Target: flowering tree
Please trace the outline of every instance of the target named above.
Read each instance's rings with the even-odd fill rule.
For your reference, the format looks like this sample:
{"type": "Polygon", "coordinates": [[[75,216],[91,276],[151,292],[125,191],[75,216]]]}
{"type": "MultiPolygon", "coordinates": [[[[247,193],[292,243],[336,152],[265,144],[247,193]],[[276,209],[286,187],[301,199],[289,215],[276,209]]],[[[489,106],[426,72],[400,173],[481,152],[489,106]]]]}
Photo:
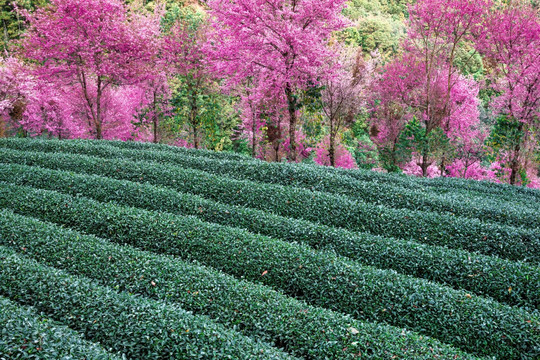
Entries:
{"type": "Polygon", "coordinates": [[[32,88],[34,85],[33,79],[29,76],[28,69],[19,61],[11,56],[6,58],[0,58],[0,117],[2,134],[5,130],[4,127],[9,123],[16,123],[21,120],[27,105],[28,98],[32,96],[32,88]]]}
{"type": "Polygon", "coordinates": [[[496,112],[516,122],[518,135],[513,143],[509,160],[511,172],[509,182],[515,184],[524,159],[525,142],[530,142],[532,134],[538,131],[540,124],[540,23],[538,12],[529,5],[514,1],[490,16],[486,22],[487,36],[478,44],[481,51],[489,61],[493,69],[492,86],[500,95],[495,98],[491,105],[496,112]]]}
{"type": "Polygon", "coordinates": [[[404,54],[386,65],[382,70],[381,76],[371,86],[371,106],[372,116],[370,120],[371,127],[370,134],[380,153],[383,160],[384,166],[387,170],[392,171],[399,169],[398,165],[408,159],[409,155],[404,152],[399,143],[400,137],[407,124],[415,114],[415,110],[423,99],[422,93],[425,88],[423,84],[424,72],[423,67],[419,65],[414,55],[404,54]]]}
{"type": "Polygon", "coordinates": [[[129,19],[124,3],[119,0],[52,0],[50,7],[41,8],[32,13],[22,11],[29,23],[29,28],[22,41],[24,56],[43,65],[37,68],[37,75],[47,81],[56,83],[60,86],[69,86],[76,85],[79,90],[76,94],[80,96],[90,118],[94,136],[99,139],[103,138],[103,96],[112,95],[114,86],[139,83],[148,72],[149,64],[154,55],[150,44],[159,31],[159,21],[153,21],[142,25],[139,17],[129,19]]]}
{"type": "MultiPolygon", "coordinates": [[[[424,88],[421,101],[417,103],[417,107],[422,113],[420,117],[427,137],[434,130],[442,126],[444,121],[451,115],[452,110],[450,101],[453,88],[459,80],[459,72],[455,65],[456,60],[459,50],[485,33],[483,21],[487,11],[491,5],[490,0],[421,0],[409,7],[410,15],[408,37],[404,44],[407,51],[416,57],[423,71],[422,84],[424,88]]],[[[426,147],[421,154],[421,165],[423,175],[427,175],[427,169],[432,162],[429,156],[429,152],[426,147]]],[[[472,54],[468,57],[472,59],[472,54]]]]}
{"type": "Polygon", "coordinates": [[[237,91],[240,96],[239,111],[241,115],[242,125],[242,136],[247,139],[251,147],[251,153],[252,157],[257,157],[257,144],[263,141],[263,129],[265,125],[265,116],[264,105],[265,96],[257,93],[260,88],[256,86],[253,86],[251,78],[245,80],[245,85],[243,86],[241,91],[237,91]]]}
{"type": "Polygon", "coordinates": [[[22,128],[25,133],[32,135],[42,135],[55,136],[59,138],[84,137],[86,129],[83,124],[78,123],[74,121],[69,103],[72,99],[72,91],[64,92],[66,88],[59,88],[53,83],[38,80],[33,83],[30,95],[26,99],[25,111],[17,122],[16,126],[22,128]]]}
{"type": "MultiPolygon", "coordinates": [[[[335,151],[336,149],[336,137],[344,126],[353,122],[356,116],[365,105],[367,96],[367,90],[373,80],[376,60],[364,61],[361,49],[341,48],[337,48],[336,52],[339,69],[334,76],[323,77],[321,81],[323,88],[321,95],[321,106],[325,116],[326,123],[329,129],[328,142],[328,154],[330,166],[336,166],[336,161],[335,151]]],[[[333,60],[330,66],[337,61],[333,60]]]]}
{"type": "Polygon", "coordinates": [[[327,40],[331,33],[344,27],[345,23],[341,13],[346,0],[208,0],[211,11],[213,30],[211,52],[216,60],[216,69],[228,78],[230,87],[240,84],[246,79],[256,76],[265,78],[254,83],[260,86],[268,86],[268,91],[259,92],[285,98],[289,117],[288,127],[289,139],[289,158],[295,162],[297,154],[296,148],[297,112],[301,105],[298,99],[299,92],[317,84],[320,74],[320,69],[329,53],[325,46],[327,40]]]}
{"type": "Polygon", "coordinates": [[[315,155],[314,161],[320,165],[338,167],[349,169],[358,168],[353,157],[350,152],[346,149],[344,145],[340,144],[333,144],[333,159],[329,156],[330,141],[329,136],[326,136],[317,146],[315,150],[315,155]]]}
{"type": "Polygon", "coordinates": [[[436,159],[431,152],[436,148],[440,153],[441,163],[439,167],[441,172],[445,170],[445,160],[448,155],[441,146],[445,144],[444,134],[451,135],[454,127],[467,127],[460,122],[468,122],[466,112],[477,103],[464,103],[460,97],[471,100],[474,96],[457,95],[469,86],[459,72],[456,62],[459,52],[471,42],[484,34],[482,24],[490,0],[421,0],[409,7],[408,37],[403,44],[405,53],[387,66],[381,79],[375,86],[374,111],[375,119],[372,133],[379,144],[384,144],[384,148],[389,149],[389,158],[394,167],[398,161],[398,144],[402,131],[408,126],[408,134],[405,139],[414,148],[423,177],[427,175],[428,169],[436,159]],[[418,123],[410,124],[411,116],[415,116],[418,123]]]}
{"type": "MultiPolygon", "coordinates": [[[[447,80],[445,76],[437,76],[438,81],[426,86],[427,77],[424,64],[412,54],[406,54],[402,57],[396,59],[385,67],[382,77],[373,85],[373,116],[371,133],[387,163],[387,167],[392,170],[413,155],[420,168],[419,172],[424,176],[436,159],[440,160],[438,167],[441,176],[444,172],[451,155],[448,146],[459,147],[464,151],[472,150],[472,144],[477,142],[473,139],[481,134],[477,131],[479,124],[478,96],[479,86],[474,80],[456,73],[452,77],[448,101],[446,100],[447,80]],[[431,111],[439,116],[437,127],[428,130],[425,117],[424,106],[428,88],[433,99],[430,100],[431,111]]],[[[433,121],[429,121],[430,125],[434,126],[433,121]]],[[[408,164],[409,169],[414,165],[408,164]]]]}
{"type": "Polygon", "coordinates": [[[162,71],[161,73],[156,73],[149,79],[143,83],[140,87],[144,92],[144,96],[140,98],[139,109],[143,109],[142,111],[147,117],[147,122],[150,122],[152,127],[152,142],[157,143],[159,142],[159,129],[160,121],[164,116],[170,112],[170,108],[169,101],[171,96],[166,72],[162,71]]]}

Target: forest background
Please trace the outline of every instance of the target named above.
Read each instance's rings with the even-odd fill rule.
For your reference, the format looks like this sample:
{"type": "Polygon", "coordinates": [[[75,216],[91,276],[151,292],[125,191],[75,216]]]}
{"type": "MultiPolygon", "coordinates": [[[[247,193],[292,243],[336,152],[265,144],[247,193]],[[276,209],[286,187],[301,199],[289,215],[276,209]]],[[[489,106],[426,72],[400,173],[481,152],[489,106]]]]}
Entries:
{"type": "Polygon", "coordinates": [[[423,0],[410,3],[404,0],[227,0],[151,2],[107,0],[0,0],[1,39],[0,80],[0,136],[28,136],[111,139],[160,142],[180,146],[238,152],[269,161],[314,162],[321,165],[368,169],[431,177],[448,176],[540,187],[540,25],[537,1],[423,0]]]}

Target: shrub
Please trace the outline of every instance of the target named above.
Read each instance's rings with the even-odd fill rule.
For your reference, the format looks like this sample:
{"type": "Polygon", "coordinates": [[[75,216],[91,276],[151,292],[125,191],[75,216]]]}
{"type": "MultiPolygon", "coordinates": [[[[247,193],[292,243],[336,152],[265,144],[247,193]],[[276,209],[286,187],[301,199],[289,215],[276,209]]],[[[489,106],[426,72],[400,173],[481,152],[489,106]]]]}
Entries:
{"type": "Polygon", "coordinates": [[[289,164],[258,162],[245,162],[190,156],[172,151],[147,151],[118,148],[102,143],[87,141],[37,141],[22,139],[11,139],[0,143],[15,149],[39,151],[58,151],[110,158],[122,158],[134,160],[144,160],[197,169],[219,175],[224,175],[241,180],[250,180],[283,185],[291,185],[314,190],[344,195],[356,200],[400,208],[426,211],[447,212],[461,216],[516,226],[535,228],[540,226],[540,216],[537,209],[512,203],[493,201],[493,198],[481,197],[472,198],[465,196],[444,196],[390,185],[382,186],[373,182],[359,181],[325,172],[313,167],[289,164]]]}
{"type": "MultiPolygon", "coordinates": [[[[372,182],[394,186],[398,183],[400,187],[444,194],[451,193],[459,193],[469,197],[472,195],[493,198],[494,193],[499,200],[514,202],[519,201],[523,205],[529,205],[531,201],[540,202],[540,191],[526,188],[494,183],[485,181],[475,181],[466,179],[448,178],[427,179],[411,177],[393,173],[387,174],[359,169],[347,169],[315,166],[311,165],[310,167],[327,174],[343,176],[349,179],[372,182]]],[[[144,143],[116,141],[102,141],[102,142],[119,148],[149,150],[162,150],[202,158],[215,158],[223,160],[239,160],[246,162],[261,163],[261,161],[254,160],[244,156],[236,154],[221,152],[216,153],[211,151],[193,149],[187,152],[172,146],[144,143]]],[[[304,164],[289,164],[283,166],[296,166],[303,168],[304,164]]]]}
{"type": "Polygon", "coordinates": [[[44,264],[62,268],[73,274],[87,276],[97,280],[103,285],[161,300],[177,303],[184,309],[207,315],[223,324],[233,326],[246,335],[283,347],[288,353],[313,359],[353,359],[360,352],[371,358],[387,358],[394,356],[401,358],[430,359],[435,355],[449,359],[468,356],[436,341],[398,328],[361,322],[342,314],[311,306],[283,295],[264,286],[237,279],[215,270],[170,257],[142,251],[128,246],[116,245],[108,241],[18,215],[6,210],[0,210],[0,244],[13,247],[44,264]],[[367,344],[380,344],[375,349],[367,344]]]}
{"type": "Polygon", "coordinates": [[[184,217],[103,203],[52,192],[5,184],[0,184],[0,206],[10,208],[19,213],[59,223],[124,244],[129,244],[147,250],[170,254],[189,260],[196,260],[232,275],[268,285],[312,304],[347,313],[358,319],[386,323],[420,332],[479,355],[491,355],[506,359],[535,358],[540,341],[538,334],[540,325],[538,317],[519,308],[515,308],[423,280],[401,275],[393,271],[373,269],[327,252],[315,251],[306,246],[287,243],[233,228],[202,222],[194,217],[184,217]]]}
{"type": "Polygon", "coordinates": [[[204,316],[195,316],[172,304],[167,304],[122,292],[117,292],[82,277],[69,275],[62,271],[40,264],[33,260],[17,255],[11,250],[0,246],[0,293],[25,304],[34,305],[37,309],[46,313],[55,319],[84,334],[88,338],[131,358],[166,359],[286,359],[290,357],[264,344],[252,340],[212,322],[204,316]]]}
{"type": "Polygon", "coordinates": [[[58,191],[72,195],[84,195],[103,202],[114,201],[124,205],[184,215],[193,215],[205,221],[243,228],[272,237],[294,242],[306,243],[314,248],[332,250],[359,262],[381,268],[393,269],[399,272],[451,285],[456,288],[466,289],[481,295],[486,295],[505,303],[538,309],[540,302],[540,269],[527,263],[510,261],[496,257],[488,256],[396,239],[377,236],[366,233],[356,233],[301,220],[287,218],[257,210],[224,204],[205,199],[195,195],[181,193],[165,188],[90,175],[86,175],[13,164],[0,164],[0,181],[32,186],[38,188],[58,191]]]}
{"type": "Polygon", "coordinates": [[[97,174],[114,178],[139,182],[148,182],[199,195],[209,199],[225,203],[250,207],[284,216],[317,222],[325,225],[345,228],[351,230],[367,231],[377,235],[390,236],[427,243],[495,255],[511,260],[526,260],[536,263],[540,262],[540,232],[496,224],[487,224],[477,220],[442,214],[404,209],[394,209],[351,200],[343,196],[311,191],[299,188],[230,179],[200,171],[155,163],[114,159],[108,159],[60,153],[42,153],[0,149],[0,160],[5,163],[17,163],[42,166],[54,169],[63,169],[90,174],[97,174]]]}
{"type": "Polygon", "coordinates": [[[85,340],[76,332],[45,317],[33,308],[19,305],[0,295],[0,356],[4,359],[35,359],[50,360],[66,359],[111,360],[120,359],[122,357],[108,353],[101,347],[85,340]]]}

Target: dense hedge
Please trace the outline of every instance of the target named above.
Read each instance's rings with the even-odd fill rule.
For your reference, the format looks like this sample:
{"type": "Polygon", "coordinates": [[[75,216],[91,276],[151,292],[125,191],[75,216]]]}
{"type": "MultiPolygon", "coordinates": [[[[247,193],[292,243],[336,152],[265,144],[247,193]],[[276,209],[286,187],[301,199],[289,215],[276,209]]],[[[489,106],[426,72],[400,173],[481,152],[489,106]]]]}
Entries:
{"type": "Polygon", "coordinates": [[[122,292],[112,290],[86,278],[70,275],[60,270],[40,264],[34,260],[17,255],[10,249],[0,246],[0,293],[21,303],[32,305],[59,321],[84,334],[88,338],[116,352],[124,354],[129,358],[148,359],[290,359],[291,357],[263,343],[255,341],[236,332],[214,323],[204,316],[196,316],[173,304],[168,304],[122,292]]]}
{"type": "Polygon", "coordinates": [[[29,185],[37,188],[60,191],[72,195],[83,195],[103,202],[114,201],[125,205],[185,215],[194,215],[205,221],[238,227],[288,241],[306,243],[317,249],[331,249],[339,254],[379,268],[390,268],[399,272],[448,284],[454,287],[466,289],[481,295],[490,296],[499,301],[512,305],[517,305],[536,309],[540,308],[540,269],[527,263],[517,262],[456,250],[367,234],[355,233],[342,229],[338,229],[301,220],[291,219],[243,207],[226,205],[189,194],[184,194],[165,188],[90,175],[86,175],[15,164],[0,164],[0,180],[21,185],[29,185]]]}
{"type": "Polygon", "coordinates": [[[0,359],[28,359],[51,360],[65,359],[110,360],[120,359],[122,357],[108,353],[101,347],[85,340],[77,333],[67,327],[54,322],[40,314],[32,308],[15,303],[4,297],[0,296],[0,359]]]}
{"type": "Polygon", "coordinates": [[[517,201],[525,203],[533,201],[537,203],[540,202],[540,191],[526,187],[514,186],[486,181],[479,181],[468,179],[441,177],[432,179],[422,178],[393,173],[387,174],[373,171],[359,170],[348,170],[336,168],[325,167],[323,170],[329,173],[336,174],[360,181],[371,181],[386,185],[386,184],[397,185],[411,189],[435,192],[440,194],[455,193],[459,193],[467,195],[496,197],[502,200],[517,201]]]}
{"type": "MultiPolygon", "coordinates": [[[[456,178],[439,178],[433,179],[418,178],[401,174],[388,174],[360,169],[354,170],[321,166],[314,164],[289,164],[287,166],[309,167],[328,174],[343,176],[349,179],[387,184],[393,186],[399,184],[399,187],[416,190],[420,190],[432,193],[448,194],[449,192],[458,193],[468,196],[473,195],[483,197],[487,196],[493,198],[494,193],[500,201],[521,202],[522,205],[526,205],[533,201],[540,203],[540,191],[524,187],[517,187],[504,184],[456,178]]],[[[203,158],[210,158],[224,160],[237,160],[257,164],[264,163],[259,160],[251,159],[245,156],[228,152],[216,152],[205,150],[186,149],[181,147],[135,142],[111,141],[101,141],[119,148],[149,150],[159,150],[203,158]]]]}
{"type": "Polygon", "coordinates": [[[227,151],[215,151],[204,149],[199,149],[189,148],[144,142],[122,141],[111,140],[101,141],[103,142],[115,146],[128,149],[151,150],[159,149],[160,150],[173,151],[177,153],[192,156],[225,160],[231,160],[247,162],[257,162],[261,161],[252,158],[246,155],[227,151]]]}
{"type": "Polygon", "coordinates": [[[507,184],[499,184],[487,181],[476,181],[468,179],[454,178],[437,178],[433,179],[417,178],[418,183],[431,189],[445,189],[443,190],[458,188],[470,191],[481,193],[492,196],[513,194],[513,196],[517,196],[526,200],[540,202],[540,192],[539,190],[521,186],[514,186],[507,184]]]}
{"type": "MultiPolygon", "coordinates": [[[[358,169],[354,170],[328,167],[323,167],[316,165],[311,165],[312,167],[330,174],[336,174],[359,180],[372,182],[372,181],[389,184],[394,184],[398,183],[402,186],[411,189],[425,190],[430,189],[442,193],[459,191],[465,194],[475,193],[481,195],[493,196],[495,194],[509,200],[516,200],[516,197],[526,203],[533,200],[540,203],[540,191],[524,187],[519,187],[485,181],[478,181],[466,179],[454,178],[440,178],[432,179],[418,178],[396,174],[386,174],[368,170],[358,169]]],[[[260,161],[253,160],[245,156],[228,152],[218,152],[203,150],[188,149],[180,147],[137,142],[109,141],[105,142],[119,148],[150,150],[163,150],[193,156],[226,160],[240,160],[244,162],[260,163],[260,161]]]]}
{"type": "Polygon", "coordinates": [[[494,202],[492,198],[472,198],[465,196],[443,196],[387,185],[381,187],[378,183],[357,181],[349,178],[325,172],[311,166],[304,166],[296,164],[290,164],[225,160],[190,156],[172,151],[149,151],[125,149],[109,146],[107,142],[84,141],[60,141],[12,139],[0,143],[2,145],[21,150],[43,151],[52,152],[57,151],[103,157],[153,161],[163,164],[169,164],[196,169],[241,180],[249,180],[286,185],[298,186],[312,190],[323,191],[343,195],[366,202],[370,202],[392,207],[441,212],[450,212],[460,216],[476,218],[486,221],[495,221],[503,224],[535,228],[540,226],[540,214],[537,208],[510,204],[506,202],[494,202]]]}
{"type": "MultiPolygon", "coordinates": [[[[338,175],[346,178],[383,185],[397,186],[402,188],[430,193],[435,193],[447,195],[450,191],[454,195],[458,193],[467,196],[492,197],[497,196],[497,200],[503,201],[516,202],[526,206],[532,201],[540,203],[540,191],[524,187],[517,187],[504,184],[498,184],[490,182],[455,178],[441,178],[431,179],[417,178],[400,174],[387,174],[361,169],[354,170],[319,166],[310,164],[288,164],[285,166],[297,166],[301,168],[309,168],[332,175],[338,175]]],[[[166,151],[194,157],[239,161],[246,163],[259,164],[264,162],[243,155],[230,152],[218,152],[202,149],[198,150],[160,144],[145,143],[141,142],[107,141],[99,141],[118,148],[150,151],[157,150],[166,151]]],[[[0,139],[0,146],[3,142],[16,141],[26,141],[30,139],[0,139]]]]}
{"type": "Polygon", "coordinates": [[[512,260],[524,260],[536,263],[540,262],[540,232],[496,224],[483,223],[479,220],[441,214],[403,209],[394,209],[353,201],[343,196],[311,191],[293,187],[229,179],[197,170],[189,169],[149,162],[140,162],[116,159],[109,159],[61,153],[42,153],[4,149],[0,149],[0,162],[43,166],[48,168],[70,170],[83,173],[103,175],[114,178],[162,185],[181,191],[197,194],[207,198],[225,203],[245,206],[272,212],[279,215],[313,221],[326,225],[346,228],[352,230],[368,231],[374,234],[397,237],[432,244],[480,252],[489,255],[495,255],[512,260]]]}
{"type": "MultiPolygon", "coordinates": [[[[493,196],[481,198],[477,197],[448,195],[442,196],[428,192],[414,191],[392,185],[382,187],[377,183],[356,181],[345,177],[320,171],[316,168],[299,164],[256,162],[245,162],[186,156],[169,151],[138,151],[119,149],[111,151],[111,147],[95,142],[79,143],[67,142],[62,144],[62,151],[74,152],[75,148],[78,153],[95,156],[118,157],[129,159],[153,161],[166,164],[174,164],[243,180],[250,180],[276,184],[297,186],[313,190],[345,195],[357,200],[379,204],[392,207],[441,212],[450,212],[460,216],[475,218],[514,226],[518,225],[532,228],[540,227],[540,214],[538,210],[539,203],[535,203],[534,207],[495,201],[493,196]]],[[[53,142],[48,147],[54,151],[59,142],[53,142]]],[[[40,145],[35,148],[38,152],[43,147],[41,143],[31,142],[40,145]]],[[[45,142],[48,146],[52,142],[45,142]]]]}
{"type": "Polygon", "coordinates": [[[424,333],[478,355],[494,355],[506,359],[535,359],[540,347],[540,322],[537,315],[533,315],[519,308],[515,308],[423,280],[358,264],[328,252],[315,251],[307,246],[287,243],[233,228],[206,223],[192,217],[184,217],[103,203],[53,192],[6,184],[0,184],[0,206],[10,208],[19,213],[63,224],[93,234],[149,250],[175,255],[188,260],[196,260],[230,274],[268,285],[316,305],[350,314],[358,319],[382,322],[424,333]]]}
{"type": "Polygon", "coordinates": [[[36,259],[45,264],[61,268],[78,275],[88,276],[108,286],[149,297],[176,302],[184,309],[208,315],[222,323],[234,326],[246,335],[281,346],[289,353],[311,359],[354,359],[359,352],[370,358],[432,359],[434,355],[449,359],[467,357],[457,350],[427,338],[393,327],[360,322],[342,314],[308,305],[262,286],[239,280],[214,270],[168,257],[138,250],[128,246],[114,245],[108,241],[21,216],[6,210],[0,210],[0,244],[24,251],[25,255],[36,259]]]}

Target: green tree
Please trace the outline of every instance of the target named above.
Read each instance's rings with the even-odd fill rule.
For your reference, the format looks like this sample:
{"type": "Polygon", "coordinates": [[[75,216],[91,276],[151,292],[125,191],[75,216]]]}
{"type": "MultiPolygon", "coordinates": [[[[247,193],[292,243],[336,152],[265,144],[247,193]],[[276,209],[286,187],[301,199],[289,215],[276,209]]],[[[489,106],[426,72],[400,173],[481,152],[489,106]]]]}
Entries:
{"type": "Polygon", "coordinates": [[[26,9],[31,11],[39,7],[46,5],[49,1],[45,0],[0,0],[0,20],[1,32],[0,51],[5,51],[9,47],[13,40],[20,38],[20,36],[24,31],[26,27],[24,20],[17,12],[15,9],[14,4],[19,8],[26,9]]]}
{"type": "Polygon", "coordinates": [[[402,161],[410,158],[415,155],[421,155],[425,158],[422,161],[427,163],[428,167],[444,156],[448,156],[448,154],[452,149],[449,139],[440,127],[432,130],[428,132],[426,128],[415,116],[405,127],[399,138],[397,146],[397,152],[400,156],[402,161]]]}

